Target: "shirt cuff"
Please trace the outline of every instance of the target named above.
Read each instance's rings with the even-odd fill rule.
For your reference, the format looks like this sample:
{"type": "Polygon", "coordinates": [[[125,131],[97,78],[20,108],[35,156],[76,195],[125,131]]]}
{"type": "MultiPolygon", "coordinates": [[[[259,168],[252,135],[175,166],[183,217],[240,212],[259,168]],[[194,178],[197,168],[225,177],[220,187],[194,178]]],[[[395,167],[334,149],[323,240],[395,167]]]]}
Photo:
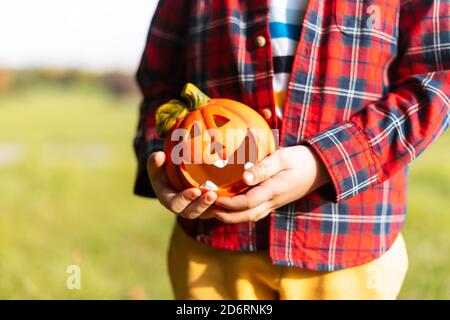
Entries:
{"type": "Polygon", "coordinates": [[[368,140],[363,132],[353,122],[349,122],[335,126],[319,133],[305,140],[303,143],[313,148],[322,160],[331,178],[332,182],[318,189],[319,194],[328,201],[337,202],[350,198],[380,182],[379,175],[380,164],[378,158],[373,152],[368,140]]]}

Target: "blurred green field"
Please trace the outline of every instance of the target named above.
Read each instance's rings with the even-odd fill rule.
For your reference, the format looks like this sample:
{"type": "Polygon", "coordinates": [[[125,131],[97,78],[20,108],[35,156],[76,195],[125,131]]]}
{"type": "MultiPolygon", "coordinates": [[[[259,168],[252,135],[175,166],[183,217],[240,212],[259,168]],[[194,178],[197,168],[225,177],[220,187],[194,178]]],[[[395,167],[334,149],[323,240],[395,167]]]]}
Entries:
{"type": "MultiPolygon", "coordinates": [[[[166,250],[173,217],[154,201],[132,196],[135,163],[131,143],[137,118],[138,98],[116,99],[100,86],[75,85],[70,88],[43,84],[0,95],[0,299],[134,299],[138,298],[159,299],[172,299],[166,272],[166,250]],[[67,266],[73,264],[81,266],[81,290],[66,289],[67,266]]],[[[401,295],[402,299],[450,299],[450,141],[448,133],[432,146],[413,166],[410,182],[409,215],[404,233],[409,249],[410,269],[401,295]]]]}

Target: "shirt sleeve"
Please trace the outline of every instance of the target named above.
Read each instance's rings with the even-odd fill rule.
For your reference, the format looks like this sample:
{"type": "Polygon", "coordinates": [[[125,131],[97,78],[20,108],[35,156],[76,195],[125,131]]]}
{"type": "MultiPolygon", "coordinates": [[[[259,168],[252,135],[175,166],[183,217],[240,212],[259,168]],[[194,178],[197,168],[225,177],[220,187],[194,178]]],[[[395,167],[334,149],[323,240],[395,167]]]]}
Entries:
{"type": "Polygon", "coordinates": [[[309,145],[318,153],[328,170],[332,183],[319,190],[327,199],[336,202],[347,199],[388,179],[422,153],[430,143],[445,131],[449,124],[450,87],[450,1],[404,1],[401,7],[399,25],[399,48],[397,58],[390,73],[391,90],[383,99],[372,103],[346,121],[306,139],[303,143],[309,145]]]}
{"type": "Polygon", "coordinates": [[[144,51],[136,76],[137,81],[143,95],[143,99],[140,108],[137,131],[134,141],[134,148],[138,163],[137,174],[134,189],[134,194],[150,197],[156,197],[148,178],[146,167],[147,159],[152,152],[162,150],[163,142],[157,135],[155,127],[155,112],[158,106],[174,97],[178,97],[185,82],[186,54],[186,42],[190,5],[190,1],[182,0],[160,0],[151,23],[144,51]]]}

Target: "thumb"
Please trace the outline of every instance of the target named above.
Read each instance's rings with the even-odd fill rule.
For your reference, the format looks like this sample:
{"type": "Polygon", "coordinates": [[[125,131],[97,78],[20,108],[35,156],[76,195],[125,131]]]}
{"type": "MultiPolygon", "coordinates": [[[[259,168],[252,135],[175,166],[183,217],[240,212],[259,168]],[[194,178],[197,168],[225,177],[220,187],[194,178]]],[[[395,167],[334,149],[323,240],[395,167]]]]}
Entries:
{"type": "Polygon", "coordinates": [[[258,184],[266,180],[277,173],[283,169],[282,162],[280,158],[280,152],[281,151],[277,150],[269,156],[264,159],[243,173],[243,179],[246,184],[250,186],[258,184]]]}
{"type": "Polygon", "coordinates": [[[162,170],[163,166],[165,162],[165,157],[166,159],[165,153],[161,151],[156,151],[158,152],[153,152],[148,159],[147,164],[147,168],[150,178],[152,178],[156,175],[157,175],[160,170],[162,170]]]}

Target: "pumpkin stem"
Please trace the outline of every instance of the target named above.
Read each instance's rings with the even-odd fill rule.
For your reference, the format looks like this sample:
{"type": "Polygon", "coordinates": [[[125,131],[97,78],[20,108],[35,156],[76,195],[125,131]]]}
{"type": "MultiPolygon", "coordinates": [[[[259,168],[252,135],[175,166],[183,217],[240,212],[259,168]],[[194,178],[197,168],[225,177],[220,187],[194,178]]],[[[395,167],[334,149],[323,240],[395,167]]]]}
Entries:
{"type": "Polygon", "coordinates": [[[193,111],[198,109],[207,104],[208,104],[211,99],[192,83],[187,83],[184,87],[182,91],[181,95],[187,102],[189,111],[193,111]]]}

